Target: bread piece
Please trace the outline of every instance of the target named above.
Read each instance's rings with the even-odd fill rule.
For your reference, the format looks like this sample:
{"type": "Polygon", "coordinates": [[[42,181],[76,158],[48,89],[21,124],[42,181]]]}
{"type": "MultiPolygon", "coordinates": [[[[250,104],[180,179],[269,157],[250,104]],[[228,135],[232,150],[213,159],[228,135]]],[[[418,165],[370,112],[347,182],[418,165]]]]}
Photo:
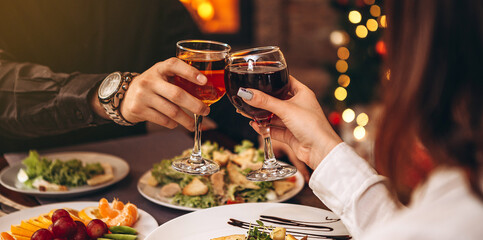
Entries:
{"type": "Polygon", "coordinates": [[[253,182],[246,179],[246,176],[239,172],[239,169],[235,163],[229,162],[227,165],[227,169],[230,180],[232,183],[249,189],[259,189],[260,187],[253,182]]]}
{"type": "Polygon", "coordinates": [[[100,164],[104,170],[104,174],[98,175],[95,176],[87,180],[87,183],[89,186],[93,186],[101,184],[109,181],[113,179],[114,179],[113,169],[111,165],[107,163],[100,163],[100,164]]]}
{"type": "Polygon", "coordinates": [[[160,196],[165,197],[172,197],[178,193],[181,192],[181,187],[176,183],[169,183],[165,185],[160,189],[160,196]]]}
{"type": "Polygon", "coordinates": [[[155,187],[156,186],[158,185],[158,182],[151,173],[151,171],[148,172],[150,173],[145,175],[140,179],[140,183],[155,187]]]}
{"type": "Polygon", "coordinates": [[[288,181],[280,180],[278,181],[274,181],[273,184],[274,189],[278,196],[280,196],[284,194],[289,191],[295,187],[295,183],[288,181]]]}
{"type": "Polygon", "coordinates": [[[284,239],[287,240],[299,240],[297,239],[293,236],[291,234],[287,234],[286,238],[284,239]]]}
{"type": "Polygon", "coordinates": [[[67,187],[63,185],[59,185],[54,183],[51,183],[47,181],[40,177],[35,179],[32,184],[35,188],[40,189],[38,190],[42,192],[51,191],[67,191],[68,189],[67,187]]]}
{"type": "Polygon", "coordinates": [[[221,166],[225,166],[232,155],[231,151],[225,150],[221,152],[219,151],[214,151],[213,154],[213,160],[221,166]]]}
{"type": "Polygon", "coordinates": [[[235,234],[237,235],[232,235],[221,237],[215,238],[210,239],[212,240],[246,240],[245,235],[241,234],[235,234]]]}
{"type": "Polygon", "coordinates": [[[183,188],[182,192],[184,195],[191,196],[197,196],[204,195],[209,191],[208,186],[207,186],[199,179],[195,177],[190,183],[183,188]]]}
{"type": "Polygon", "coordinates": [[[254,170],[261,168],[263,164],[262,162],[254,162],[256,159],[256,149],[252,148],[250,148],[237,155],[233,155],[232,159],[231,160],[237,164],[238,165],[239,165],[242,170],[248,168],[254,170]]]}
{"type": "Polygon", "coordinates": [[[274,240],[285,240],[286,230],[285,228],[279,227],[275,227],[270,234],[271,238],[274,240]]]}
{"type": "Polygon", "coordinates": [[[215,173],[210,176],[210,180],[212,184],[214,193],[217,195],[222,196],[225,194],[224,188],[225,184],[224,179],[225,174],[225,170],[221,170],[215,173]]]}

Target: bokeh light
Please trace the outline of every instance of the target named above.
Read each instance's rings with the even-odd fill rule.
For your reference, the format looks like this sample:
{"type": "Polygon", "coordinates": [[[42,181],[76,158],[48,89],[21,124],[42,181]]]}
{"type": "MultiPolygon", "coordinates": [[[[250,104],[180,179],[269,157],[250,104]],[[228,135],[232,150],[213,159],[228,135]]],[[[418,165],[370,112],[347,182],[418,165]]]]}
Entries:
{"type": "Polygon", "coordinates": [[[361,113],[357,116],[356,121],[359,126],[366,126],[368,124],[369,120],[369,118],[367,114],[365,113],[361,113]]]}
{"type": "Polygon", "coordinates": [[[383,56],[385,56],[387,53],[387,49],[385,44],[384,41],[380,40],[376,43],[375,47],[375,51],[379,54],[383,56]]]}
{"type": "Polygon", "coordinates": [[[347,109],[343,111],[342,115],[342,119],[346,122],[349,123],[353,121],[355,117],[355,113],[352,109],[348,108],[347,109]]]}
{"type": "Polygon", "coordinates": [[[356,35],[360,38],[365,38],[367,36],[368,32],[367,28],[363,25],[358,25],[356,28],[356,35]]]}
{"type": "Polygon", "coordinates": [[[379,6],[378,5],[374,5],[370,7],[370,14],[374,17],[379,17],[381,14],[381,10],[379,6]]]}
{"type": "Polygon", "coordinates": [[[342,87],[338,87],[334,92],[334,95],[337,100],[342,101],[346,99],[347,95],[347,91],[346,89],[342,87]]]}
{"type": "Polygon", "coordinates": [[[339,58],[343,60],[347,60],[348,59],[350,54],[349,50],[345,47],[342,47],[338,48],[337,54],[339,58]]]}
{"type": "Polygon", "coordinates": [[[350,83],[350,78],[349,76],[345,74],[341,74],[338,79],[338,84],[343,87],[347,87],[350,83]]]}
{"type": "Polygon", "coordinates": [[[336,63],[336,70],[341,73],[345,73],[348,69],[348,65],[346,61],[342,60],[338,60],[336,63]]]}
{"type": "Polygon", "coordinates": [[[364,0],[364,3],[367,5],[371,5],[375,3],[375,0],[364,0]]]}
{"type": "Polygon", "coordinates": [[[339,113],[335,111],[334,111],[330,113],[328,117],[330,123],[335,126],[339,125],[341,121],[341,117],[340,113],[339,113]]]}
{"type": "Polygon", "coordinates": [[[214,10],[213,5],[209,2],[203,2],[198,6],[197,11],[198,15],[205,21],[210,20],[214,17],[214,10]]]}
{"type": "Polygon", "coordinates": [[[339,46],[347,44],[349,41],[349,37],[347,33],[343,31],[336,30],[336,31],[331,32],[330,36],[330,40],[333,45],[335,46],[339,46]]]}
{"type": "Polygon", "coordinates": [[[366,131],[364,127],[362,126],[357,126],[354,130],[353,132],[354,136],[357,140],[361,140],[365,137],[366,133],[366,131]]]}
{"type": "Polygon", "coordinates": [[[378,24],[376,20],[374,19],[368,19],[366,25],[368,30],[373,32],[377,30],[378,28],[378,24]]]}
{"type": "Polygon", "coordinates": [[[389,68],[386,73],[386,79],[389,80],[390,80],[391,72],[389,68]]]}
{"type": "Polygon", "coordinates": [[[360,22],[361,22],[362,18],[362,17],[361,13],[355,10],[354,10],[350,12],[349,13],[348,17],[350,22],[354,24],[356,24],[360,22]]]}
{"type": "Polygon", "coordinates": [[[387,15],[382,15],[379,19],[380,25],[382,28],[386,28],[387,27],[386,16],[387,15]]]}

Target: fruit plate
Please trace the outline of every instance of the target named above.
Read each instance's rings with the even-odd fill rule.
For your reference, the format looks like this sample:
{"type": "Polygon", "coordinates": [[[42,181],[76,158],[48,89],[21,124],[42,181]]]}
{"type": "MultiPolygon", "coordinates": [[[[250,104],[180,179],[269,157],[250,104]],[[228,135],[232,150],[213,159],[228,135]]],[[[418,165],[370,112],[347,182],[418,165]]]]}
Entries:
{"type": "Polygon", "coordinates": [[[338,216],[331,212],[326,210],[308,206],[294,204],[280,203],[242,203],[244,204],[225,205],[197,211],[186,214],[171,220],[163,224],[157,228],[146,237],[146,240],[150,240],[164,239],[188,240],[211,239],[236,234],[246,234],[250,225],[255,226],[258,220],[262,221],[265,226],[279,227],[283,227],[287,229],[287,233],[291,234],[299,239],[304,236],[308,236],[308,240],[323,239],[350,239],[350,235],[338,216]],[[227,222],[235,223],[232,225],[227,222]]]}
{"type": "Polygon", "coordinates": [[[21,162],[17,163],[2,170],[0,174],[0,184],[13,191],[35,196],[44,197],[70,197],[82,195],[95,191],[96,191],[121,181],[129,172],[129,166],[127,162],[121,158],[113,155],[93,152],[61,152],[57,153],[45,154],[40,155],[49,159],[57,159],[65,161],[72,159],[78,159],[86,163],[93,163],[97,162],[110,164],[113,168],[114,178],[107,182],[94,186],[88,186],[88,185],[70,188],[66,191],[40,191],[37,189],[27,187],[17,179],[17,174],[21,168],[25,167],[21,162]]]}
{"type": "MultiPolygon", "coordinates": [[[[0,217],[0,232],[10,231],[11,225],[19,225],[22,220],[27,220],[33,217],[37,217],[42,214],[49,213],[51,210],[61,208],[71,208],[79,211],[87,207],[92,206],[96,206],[100,203],[93,201],[84,201],[80,202],[67,202],[51,204],[48,204],[30,208],[28,208],[0,217]]],[[[152,231],[158,227],[157,221],[151,215],[144,211],[138,208],[139,218],[133,227],[139,232],[138,239],[142,240],[152,231]]]]}

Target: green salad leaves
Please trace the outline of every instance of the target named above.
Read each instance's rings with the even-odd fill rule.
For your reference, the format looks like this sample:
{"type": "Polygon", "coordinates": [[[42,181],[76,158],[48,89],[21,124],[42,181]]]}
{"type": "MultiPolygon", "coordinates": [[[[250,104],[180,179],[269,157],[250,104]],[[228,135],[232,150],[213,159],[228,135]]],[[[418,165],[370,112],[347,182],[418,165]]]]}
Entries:
{"type": "Polygon", "coordinates": [[[102,174],[105,171],[99,163],[85,164],[85,167],[82,161],[75,159],[65,161],[61,161],[57,159],[51,160],[40,156],[37,151],[31,150],[28,157],[23,160],[22,162],[26,167],[25,171],[29,179],[24,184],[31,187],[34,180],[38,178],[42,178],[46,181],[53,183],[70,187],[81,186],[86,184],[88,179],[96,175],[102,174]]]}
{"type": "Polygon", "coordinates": [[[250,226],[249,230],[247,233],[247,240],[272,240],[272,239],[268,233],[266,231],[269,231],[273,229],[270,227],[266,227],[261,221],[257,220],[259,227],[257,226],[254,227],[250,226]],[[265,231],[261,231],[260,228],[264,229],[265,231]]]}
{"type": "MultiPolygon", "coordinates": [[[[171,183],[177,183],[182,190],[187,185],[195,178],[200,179],[209,189],[206,194],[197,196],[189,196],[179,192],[172,197],[171,203],[182,206],[197,208],[206,208],[225,204],[243,202],[262,202],[267,200],[266,196],[269,191],[273,191],[273,182],[252,182],[256,187],[247,187],[231,182],[226,166],[222,166],[220,171],[225,171],[224,182],[224,194],[222,196],[215,194],[214,187],[209,176],[195,176],[179,172],[173,169],[171,165],[174,159],[189,156],[192,150],[185,150],[182,154],[171,159],[164,159],[158,163],[154,164],[151,170],[151,174],[157,182],[159,187],[171,183]]],[[[263,161],[263,150],[254,149],[252,142],[245,140],[239,145],[235,146],[234,152],[237,154],[243,154],[243,152],[250,150],[254,152],[253,162],[259,162],[263,161]]],[[[216,152],[225,154],[227,150],[221,148],[218,144],[207,141],[201,145],[203,158],[213,159],[216,152]]],[[[244,175],[250,171],[250,169],[244,169],[239,172],[244,175]]]]}

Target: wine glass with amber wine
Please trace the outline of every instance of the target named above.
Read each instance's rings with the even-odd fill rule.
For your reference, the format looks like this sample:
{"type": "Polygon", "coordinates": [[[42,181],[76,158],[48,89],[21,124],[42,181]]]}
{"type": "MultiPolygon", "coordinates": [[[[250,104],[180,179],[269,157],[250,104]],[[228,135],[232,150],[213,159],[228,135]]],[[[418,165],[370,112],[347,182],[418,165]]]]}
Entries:
{"type": "MultiPolygon", "coordinates": [[[[196,68],[208,78],[207,83],[201,86],[177,76],[171,79],[170,82],[182,88],[189,93],[199,99],[208,106],[218,101],[226,93],[224,79],[225,59],[231,48],[228,44],[214,41],[200,40],[184,40],[177,42],[177,57],[192,66],[196,68]]],[[[219,165],[214,161],[202,157],[201,146],[201,125],[203,116],[194,113],[195,125],[194,146],[191,155],[187,157],[179,159],[173,161],[172,166],[175,170],[185,173],[196,175],[209,175],[219,171],[219,165]]]]}
{"type": "Polygon", "coordinates": [[[268,46],[266,47],[254,48],[240,51],[230,54],[227,61],[227,65],[225,69],[225,84],[228,98],[231,102],[238,110],[254,119],[257,123],[264,141],[264,162],[262,168],[248,173],[247,178],[252,181],[271,181],[288,177],[294,175],[297,171],[295,167],[277,161],[274,155],[272,145],[270,134],[270,122],[273,116],[273,113],[262,109],[253,107],[244,102],[238,95],[240,88],[250,88],[259,90],[272,96],[281,99],[289,99],[289,88],[288,84],[289,76],[286,62],[282,53],[278,47],[274,46],[268,46]]]}

